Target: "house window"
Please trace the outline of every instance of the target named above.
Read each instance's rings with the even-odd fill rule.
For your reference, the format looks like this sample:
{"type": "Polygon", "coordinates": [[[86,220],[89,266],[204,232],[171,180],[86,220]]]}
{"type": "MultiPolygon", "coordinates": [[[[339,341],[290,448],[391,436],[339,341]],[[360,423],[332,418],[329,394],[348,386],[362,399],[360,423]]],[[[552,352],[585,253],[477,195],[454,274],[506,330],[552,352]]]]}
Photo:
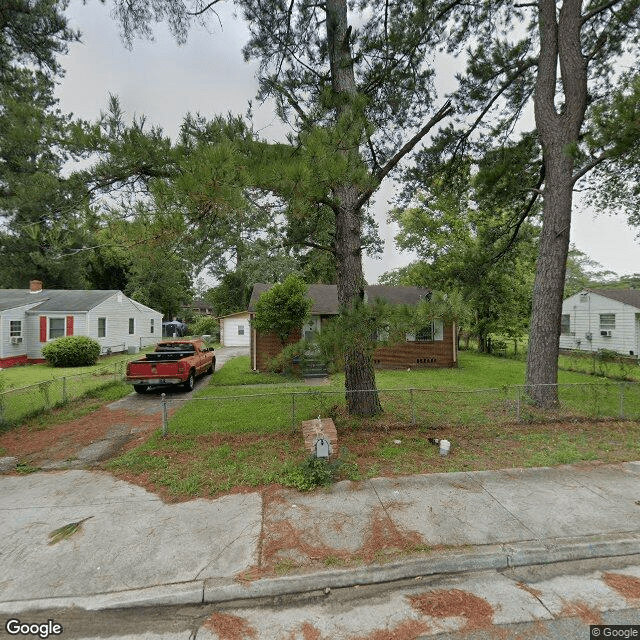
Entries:
{"type": "Polygon", "coordinates": [[[600,314],[600,330],[610,330],[615,329],[615,313],[607,313],[605,314],[600,314]]]}
{"type": "Polygon", "coordinates": [[[429,323],[429,324],[418,330],[415,335],[415,341],[420,342],[433,341],[433,323],[429,323]]]}
{"type": "Polygon", "coordinates": [[[437,319],[420,328],[416,333],[406,333],[406,339],[409,343],[414,341],[419,342],[442,341],[444,338],[444,326],[442,320],[437,319]]]}
{"type": "Polygon", "coordinates": [[[154,332],[154,318],[150,319],[150,333],[153,334],[154,332]]]}
{"type": "Polygon", "coordinates": [[[135,333],[135,322],[134,318],[129,318],[129,334],[132,335],[135,333]]]}
{"type": "Polygon", "coordinates": [[[561,319],[561,335],[571,335],[570,326],[570,314],[562,314],[561,319]]]}
{"type": "Polygon", "coordinates": [[[22,320],[11,320],[10,323],[10,337],[22,337],[22,320]]]}
{"type": "Polygon", "coordinates": [[[65,318],[49,318],[49,339],[51,340],[66,336],[65,335],[65,318]]]}
{"type": "Polygon", "coordinates": [[[238,335],[240,336],[244,336],[245,334],[245,330],[244,325],[238,325],[237,330],[238,328],[238,335]]]}
{"type": "Polygon", "coordinates": [[[98,338],[102,338],[106,337],[106,318],[102,317],[98,319],[98,338]]]}

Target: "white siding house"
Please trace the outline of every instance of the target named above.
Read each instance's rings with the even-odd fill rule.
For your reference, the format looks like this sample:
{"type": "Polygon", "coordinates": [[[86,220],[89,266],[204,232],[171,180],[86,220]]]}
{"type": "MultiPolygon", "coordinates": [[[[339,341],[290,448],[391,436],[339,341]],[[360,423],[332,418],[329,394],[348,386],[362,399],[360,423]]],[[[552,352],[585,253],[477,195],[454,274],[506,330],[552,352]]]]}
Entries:
{"type": "Polygon", "coordinates": [[[608,290],[594,290],[583,291],[567,298],[563,303],[560,348],[594,352],[604,348],[626,355],[637,357],[640,352],[640,291],[632,289],[608,290]]]}
{"type": "Polygon", "coordinates": [[[219,318],[220,328],[220,341],[222,345],[226,347],[233,346],[250,346],[250,321],[248,312],[240,312],[224,316],[219,318]]]}
{"type": "Polygon", "coordinates": [[[0,368],[42,359],[42,347],[48,342],[60,337],[72,335],[82,335],[96,339],[101,345],[102,353],[132,351],[161,340],[162,314],[133,300],[116,290],[97,291],[93,290],[43,290],[40,281],[32,281],[30,290],[0,290],[0,368]]]}

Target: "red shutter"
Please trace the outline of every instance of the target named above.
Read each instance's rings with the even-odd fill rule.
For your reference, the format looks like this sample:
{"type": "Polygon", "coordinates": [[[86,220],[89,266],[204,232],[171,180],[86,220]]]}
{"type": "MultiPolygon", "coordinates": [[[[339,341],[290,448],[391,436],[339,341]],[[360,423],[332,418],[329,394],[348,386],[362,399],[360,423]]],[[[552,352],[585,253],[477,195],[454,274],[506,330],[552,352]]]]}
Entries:
{"type": "Polygon", "coordinates": [[[72,316],[67,316],[66,319],[66,336],[71,336],[73,335],[74,323],[74,317],[72,316]]]}
{"type": "Polygon", "coordinates": [[[40,316],[40,342],[46,342],[47,340],[47,318],[44,316],[40,316]]]}

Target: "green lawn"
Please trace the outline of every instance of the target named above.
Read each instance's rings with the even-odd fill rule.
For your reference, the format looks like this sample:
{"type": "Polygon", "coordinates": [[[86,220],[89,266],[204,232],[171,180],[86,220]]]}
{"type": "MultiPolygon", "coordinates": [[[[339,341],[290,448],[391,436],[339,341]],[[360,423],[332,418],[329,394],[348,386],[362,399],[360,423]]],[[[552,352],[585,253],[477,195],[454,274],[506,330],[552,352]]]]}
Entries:
{"type": "Polygon", "coordinates": [[[11,427],[28,417],[55,407],[62,406],[71,400],[81,398],[100,388],[111,385],[123,378],[127,362],[141,356],[128,354],[120,354],[101,358],[96,365],[85,367],[55,368],[45,364],[37,364],[12,367],[0,371],[0,425],[11,427]]]}
{"type": "MultiPolygon", "coordinates": [[[[519,387],[524,381],[524,362],[463,351],[458,369],[430,369],[410,371],[377,371],[376,378],[384,414],[367,420],[346,415],[343,375],[333,375],[328,385],[309,387],[275,375],[250,373],[248,357],[234,358],[212,377],[211,383],[175,412],[169,422],[169,435],[164,439],[158,431],[147,443],[109,463],[112,471],[144,476],[145,482],[172,496],[215,495],[238,486],[252,487],[276,482],[295,486],[297,464],[305,458],[300,431],[301,421],[321,416],[335,419],[341,445],[346,447],[339,477],[357,479],[382,474],[399,474],[553,464],[597,459],[610,461],[637,458],[640,453],[640,424],[617,420],[601,423],[592,418],[618,417],[621,406],[620,384],[601,385],[594,377],[572,372],[560,372],[561,392],[561,407],[546,413],[533,408],[519,387]],[[448,437],[453,443],[452,456],[442,460],[426,436],[448,437]]],[[[622,405],[626,416],[640,417],[640,391],[633,385],[625,385],[622,405]]]]}

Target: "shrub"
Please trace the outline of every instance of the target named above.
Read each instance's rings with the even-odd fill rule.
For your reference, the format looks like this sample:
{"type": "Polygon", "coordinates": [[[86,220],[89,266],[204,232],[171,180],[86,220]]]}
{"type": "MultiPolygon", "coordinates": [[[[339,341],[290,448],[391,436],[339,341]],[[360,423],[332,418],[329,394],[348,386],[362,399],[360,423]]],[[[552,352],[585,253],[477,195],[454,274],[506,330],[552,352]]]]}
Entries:
{"type": "Polygon", "coordinates": [[[90,338],[83,336],[70,336],[57,339],[45,345],[42,349],[42,355],[52,367],[65,367],[88,366],[95,364],[100,354],[100,346],[98,342],[90,338]]]}
{"type": "Polygon", "coordinates": [[[189,323],[189,333],[194,336],[207,335],[211,335],[214,340],[219,339],[219,323],[218,319],[212,316],[207,316],[201,315],[196,317],[193,321],[189,323]]]}

